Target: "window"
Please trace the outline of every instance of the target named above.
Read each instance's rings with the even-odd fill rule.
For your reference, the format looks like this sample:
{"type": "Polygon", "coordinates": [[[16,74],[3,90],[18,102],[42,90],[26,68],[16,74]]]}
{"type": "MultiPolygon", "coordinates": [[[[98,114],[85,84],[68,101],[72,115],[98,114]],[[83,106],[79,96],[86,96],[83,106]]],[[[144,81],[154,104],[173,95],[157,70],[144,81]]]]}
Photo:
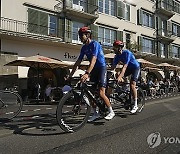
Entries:
{"type": "Polygon", "coordinates": [[[114,41],[115,39],[116,41],[116,32],[117,31],[113,30],[107,28],[99,27],[98,36],[98,41],[102,43],[101,44],[109,46],[113,46],[112,45],[114,41]]]}
{"type": "Polygon", "coordinates": [[[128,49],[132,48],[130,47],[131,45],[131,35],[128,33],[126,33],[126,48],[128,49]]]}
{"type": "Polygon", "coordinates": [[[85,24],[73,21],[72,26],[73,24],[72,29],[72,43],[77,43],[81,44],[81,43],[78,33],[79,28],[83,27],[84,25],[85,24]]]}
{"type": "Polygon", "coordinates": [[[49,15],[49,35],[54,36],[58,35],[57,34],[57,17],[55,16],[49,15]]]}
{"type": "Polygon", "coordinates": [[[122,18],[120,19],[124,19],[130,21],[130,5],[125,3],[121,1],[117,1],[117,17],[122,18]]]}
{"type": "Polygon", "coordinates": [[[144,38],[142,40],[142,52],[150,53],[154,53],[155,49],[154,51],[154,41],[150,39],[144,38]]]}
{"type": "Polygon", "coordinates": [[[114,16],[115,16],[115,1],[113,0],[99,0],[99,12],[100,12],[114,16]]]}
{"type": "Polygon", "coordinates": [[[154,14],[144,10],[140,9],[139,11],[138,9],[138,24],[149,27],[154,28],[155,28],[155,18],[154,14]]]}
{"type": "Polygon", "coordinates": [[[180,26],[174,23],[172,25],[172,34],[176,36],[180,37],[180,26]]]}
{"type": "Polygon", "coordinates": [[[172,46],[172,57],[179,58],[180,58],[179,53],[178,52],[179,48],[175,46],[172,46]]]}
{"type": "Polygon", "coordinates": [[[180,3],[176,1],[173,1],[173,8],[175,9],[173,9],[176,13],[180,13],[180,3]]]}
{"type": "Polygon", "coordinates": [[[161,57],[164,58],[165,58],[165,53],[166,47],[165,49],[165,44],[161,43],[160,44],[160,49],[161,57]]]}
{"type": "Polygon", "coordinates": [[[143,18],[142,23],[142,25],[153,28],[154,27],[153,23],[155,22],[153,21],[154,19],[153,15],[150,14],[144,11],[143,10],[142,20],[143,18]]]}
{"type": "Polygon", "coordinates": [[[130,21],[130,5],[129,4],[125,4],[125,10],[124,15],[124,19],[130,21]]]}

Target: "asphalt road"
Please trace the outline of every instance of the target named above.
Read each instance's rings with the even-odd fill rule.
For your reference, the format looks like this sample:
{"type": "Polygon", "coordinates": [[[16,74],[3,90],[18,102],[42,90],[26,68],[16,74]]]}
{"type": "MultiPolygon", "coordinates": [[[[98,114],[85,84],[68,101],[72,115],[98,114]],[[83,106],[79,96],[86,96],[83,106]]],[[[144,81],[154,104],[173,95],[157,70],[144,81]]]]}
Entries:
{"type": "Polygon", "coordinates": [[[80,131],[73,133],[64,133],[59,127],[56,122],[55,113],[56,109],[56,105],[28,105],[24,106],[23,111],[14,121],[6,123],[0,122],[0,153],[5,154],[14,153],[19,154],[23,153],[29,154],[42,153],[53,154],[51,153],[84,154],[112,154],[123,154],[159,153],[163,154],[166,153],[171,154],[176,153],[180,153],[180,96],[177,97],[148,101],[142,113],[134,115],[130,115],[129,112],[123,110],[119,111],[116,111],[116,117],[110,121],[106,121],[102,119],[95,122],[86,124],[80,131]]]}

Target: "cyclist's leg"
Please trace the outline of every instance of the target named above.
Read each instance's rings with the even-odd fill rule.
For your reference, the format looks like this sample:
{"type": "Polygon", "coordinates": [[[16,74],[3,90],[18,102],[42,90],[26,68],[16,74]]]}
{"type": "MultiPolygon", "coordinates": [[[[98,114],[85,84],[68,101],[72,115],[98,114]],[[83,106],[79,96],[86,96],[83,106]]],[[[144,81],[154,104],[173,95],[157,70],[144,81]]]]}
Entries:
{"type": "Polygon", "coordinates": [[[114,111],[113,110],[109,100],[105,93],[106,88],[107,84],[107,69],[106,67],[102,67],[99,71],[99,79],[100,91],[99,89],[100,96],[104,101],[107,107],[108,107],[109,113],[105,118],[107,120],[111,120],[115,115],[114,111]]]}
{"type": "MultiPolygon", "coordinates": [[[[92,117],[89,118],[88,122],[91,122],[95,120],[100,117],[99,110],[95,103],[91,100],[90,102],[93,110],[93,114],[92,117]]],[[[97,74],[98,70],[94,68],[91,72],[90,81],[95,83],[92,88],[96,91],[98,82],[97,77],[98,79],[98,72],[97,74]]]]}
{"type": "Polygon", "coordinates": [[[132,72],[131,80],[130,85],[131,88],[134,101],[134,106],[132,110],[131,109],[131,113],[135,113],[138,109],[137,100],[137,94],[136,83],[138,80],[140,72],[140,68],[136,68],[138,69],[134,69],[132,72]]]}

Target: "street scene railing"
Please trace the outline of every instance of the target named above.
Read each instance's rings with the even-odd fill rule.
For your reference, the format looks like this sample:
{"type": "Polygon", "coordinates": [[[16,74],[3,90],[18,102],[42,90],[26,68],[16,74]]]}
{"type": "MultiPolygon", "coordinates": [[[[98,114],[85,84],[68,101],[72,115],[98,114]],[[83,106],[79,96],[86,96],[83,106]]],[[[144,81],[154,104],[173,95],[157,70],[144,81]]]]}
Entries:
{"type": "MultiPolygon", "coordinates": [[[[50,29],[50,27],[40,26],[42,25],[31,24],[27,22],[21,21],[16,20],[7,18],[1,17],[0,22],[0,33],[3,34],[9,35],[13,36],[26,37],[34,39],[45,40],[49,40],[57,42],[64,40],[61,37],[53,36],[50,34],[48,36],[48,29],[50,29]],[[47,35],[42,34],[38,29],[47,29],[47,35]],[[36,33],[34,33],[30,32],[30,26],[31,28],[33,27],[36,31],[36,33]]],[[[58,29],[57,32],[58,34],[58,29]]]]}

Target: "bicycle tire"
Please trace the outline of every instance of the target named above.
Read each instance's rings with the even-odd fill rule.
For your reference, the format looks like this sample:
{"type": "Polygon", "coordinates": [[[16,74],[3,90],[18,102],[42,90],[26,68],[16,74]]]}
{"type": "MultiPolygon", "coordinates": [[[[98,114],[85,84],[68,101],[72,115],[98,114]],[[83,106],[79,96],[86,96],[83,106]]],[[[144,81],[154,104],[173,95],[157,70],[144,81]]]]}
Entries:
{"type": "Polygon", "coordinates": [[[138,103],[138,112],[142,112],[143,108],[144,110],[145,102],[145,96],[142,89],[139,87],[138,87],[137,91],[138,101],[137,99],[138,103]]]}
{"type": "Polygon", "coordinates": [[[58,124],[63,131],[68,132],[73,132],[77,131],[83,127],[86,123],[90,115],[91,111],[91,107],[87,101],[88,97],[85,94],[83,98],[82,99],[84,100],[80,100],[80,95],[76,93],[79,96],[75,96],[74,97],[75,93],[71,91],[69,92],[63,96],[59,103],[57,107],[56,113],[56,117],[58,124]],[[74,107],[77,105],[77,107],[80,103],[80,110],[79,110],[80,112],[75,114],[74,109],[74,107]],[[79,97],[79,100],[77,100],[77,97],[79,97]],[[85,99],[86,97],[87,99],[85,99]],[[77,104],[76,103],[77,101],[77,104]]]}
{"type": "Polygon", "coordinates": [[[11,91],[0,91],[0,119],[3,120],[10,120],[14,118],[21,112],[23,105],[22,99],[20,95],[18,93],[11,91]]]}

